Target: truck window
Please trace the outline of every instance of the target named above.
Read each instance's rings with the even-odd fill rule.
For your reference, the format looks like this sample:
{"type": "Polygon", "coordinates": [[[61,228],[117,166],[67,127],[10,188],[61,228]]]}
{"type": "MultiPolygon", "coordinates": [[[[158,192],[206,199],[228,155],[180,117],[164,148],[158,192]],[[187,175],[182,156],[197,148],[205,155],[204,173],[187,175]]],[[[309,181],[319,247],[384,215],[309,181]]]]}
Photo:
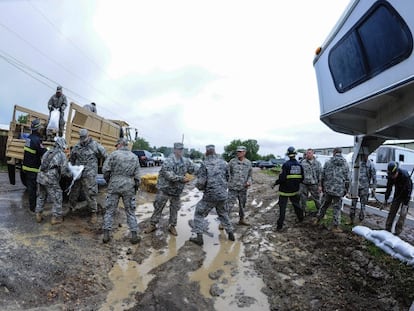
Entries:
{"type": "Polygon", "coordinates": [[[332,49],[329,54],[329,66],[336,88],[339,93],[343,93],[399,63],[410,56],[413,48],[413,40],[411,32],[405,22],[401,17],[389,3],[385,1],[377,1],[359,21],[355,25],[332,49]]]}
{"type": "Polygon", "coordinates": [[[388,147],[381,147],[377,149],[376,153],[377,157],[376,159],[376,163],[387,163],[392,160],[393,160],[392,154],[392,150],[388,147]]]}

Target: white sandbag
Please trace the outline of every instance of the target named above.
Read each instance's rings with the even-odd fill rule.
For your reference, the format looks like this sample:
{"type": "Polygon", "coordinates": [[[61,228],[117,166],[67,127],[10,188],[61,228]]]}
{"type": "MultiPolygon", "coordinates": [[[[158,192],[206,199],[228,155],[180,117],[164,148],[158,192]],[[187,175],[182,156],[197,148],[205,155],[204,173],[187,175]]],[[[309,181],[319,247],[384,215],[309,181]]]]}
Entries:
{"type": "Polygon", "coordinates": [[[380,248],[385,252],[393,257],[395,257],[396,251],[395,253],[394,249],[388,246],[383,243],[378,243],[376,246],[380,248]]]}
{"type": "Polygon", "coordinates": [[[384,241],[392,237],[394,235],[388,231],[384,230],[372,230],[371,235],[372,236],[377,239],[384,241]]]}
{"type": "Polygon", "coordinates": [[[357,234],[366,238],[370,235],[372,230],[370,228],[363,226],[358,225],[358,226],[353,227],[352,231],[357,234]]]}
{"type": "Polygon", "coordinates": [[[410,258],[408,258],[397,252],[395,252],[393,256],[392,254],[392,257],[397,259],[400,260],[400,261],[408,264],[412,259],[410,258]]]}
{"type": "Polygon", "coordinates": [[[398,236],[392,235],[388,237],[384,242],[384,244],[388,245],[389,247],[394,248],[396,244],[398,244],[401,240],[398,236]]]}
{"type": "Polygon", "coordinates": [[[414,247],[410,244],[400,239],[400,241],[394,246],[394,250],[403,256],[409,258],[410,260],[414,258],[414,247]]]}
{"type": "Polygon", "coordinates": [[[59,125],[60,113],[58,109],[55,109],[51,111],[48,125],[47,126],[47,130],[57,130],[59,129],[59,125]]]}
{"type": "Polygon", "coordinates": [[[72,165],[69,161],[68,166],[68,167],[72,174],[73,178],[73,180],[78,180],[80,177],[84,168],[84,166],[82,165],[72,165]]]}

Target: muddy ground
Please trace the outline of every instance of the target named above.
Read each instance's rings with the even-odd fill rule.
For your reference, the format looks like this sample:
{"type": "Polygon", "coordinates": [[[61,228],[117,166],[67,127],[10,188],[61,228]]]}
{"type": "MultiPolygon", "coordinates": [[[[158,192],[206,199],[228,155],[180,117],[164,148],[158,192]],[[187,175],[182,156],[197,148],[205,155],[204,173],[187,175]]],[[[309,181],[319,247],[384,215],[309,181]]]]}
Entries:
{"type": "MultiPolygon", "coordinates": [[[[228,241],[225,234],[218,230],[215,215],[210,215],[208,232],[205,236],[205,245],[200,247],[188,241],[192,231],[187,222],[193,215],[195,201],[200,200],[200,195],[191,184],[185,190],[177,237],[171,237],[166,230],[168,215],[167,207],[158,230],[150,234],[141,233],[142,241],[137,245],[131,245],[122,208],[118,214],[110,244],[102,244],[101,220],[96,226],[88,223],[88,213],[82,208],[66,216],[63,225],[50,226],[48,214],[43,223],[37,224],[27,205],[27,196],[22,185],[9,186],[5,172],[0,174],[0,310],[217,310],[409,310],[414,300],[414,269],[389,256],[352,232],[350,226],[343,226],[344,233],[332,233],[329,221],[317,226],[312,225],[312,217],[307,217],[303,223],[297,224],[292,209],[288,208],[285,231],[274,232],[278,211],[276,191],[269,187],[274,178],[259,170],[254,170],[255,183],[250,191],[247,212],[251,227],[235,226],[236,243],[228,241]]],[[[154,195],[140,191],[138,197],[139,206],[137,214],[142,230],[147,224],[154,195]]],[[[377,230],[384,227],[384,218],[369,214],[363,224],[377,230]]],[[[400,238],[414,244],[413,228],[406,228],[400,238]]],[[[98,201],[103,205],[104,195],[103,189],[98,201]]],[[[236,224],[238,214],[232,213],[232,221],[236,224]]],[[[46,214],[51,209],[47,205],[46,214]]]]}

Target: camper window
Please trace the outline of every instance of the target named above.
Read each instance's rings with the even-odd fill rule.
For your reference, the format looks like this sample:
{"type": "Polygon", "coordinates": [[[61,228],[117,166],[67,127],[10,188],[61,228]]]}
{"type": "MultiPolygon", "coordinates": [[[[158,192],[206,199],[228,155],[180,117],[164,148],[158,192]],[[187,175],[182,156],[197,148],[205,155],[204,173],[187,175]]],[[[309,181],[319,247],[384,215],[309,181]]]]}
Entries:
{"type": "Polygon", "coordinates": [[[342,93],[347,91],[389,68],[399,63],[405,59],[411,54],[413,46],[413,39],[408,27],[401,17],[387,1],[378,1],[373,6],[337,44],[331,50],[329,56],[329,66],[337,91],[342,93]]]}

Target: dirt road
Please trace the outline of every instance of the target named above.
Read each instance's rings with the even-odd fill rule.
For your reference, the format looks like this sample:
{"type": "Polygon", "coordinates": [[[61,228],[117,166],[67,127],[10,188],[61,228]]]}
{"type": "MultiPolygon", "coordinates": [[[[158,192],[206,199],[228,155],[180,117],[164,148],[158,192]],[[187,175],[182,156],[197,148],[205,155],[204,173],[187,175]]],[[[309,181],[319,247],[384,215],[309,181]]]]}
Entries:
{"type": "MultiPolygon", "coordinates": [[[[178,227],[178,237],[171,237],[166,230],[168,215],[167,208],[158,230],[148,235],[141,233],[142,241],[137,245],[130,245],[123,209],[119,210],[116,221],[117,226],[110,244],[102,244],[101,222],[94,226],[88,222],[87,211],[82,209],[67,215],[62,225],[52,227],[47,220],[38,225],[28,209],[26,195],[21,185],[8,186],[6,174],[0,173],[0,301],[3,310],[121,310],[408,310],[414,300],[414,269],[384,254],[362,238],[354,234],[346,226],[344,233],[332,233],[327,225],[313,226],[310,216],[302,224],[296,224],[293,211],[289,208],[286,221],[287,227],[283,232],[274,232],[278,211],[276,192],[268,186],[275,178],[255,169],[254,174],[255,183],[249,193],[248,216],[252,225],[248,227],[236,226],[236,242],[231,242],[218,229],[215,215],[208,216],[209,226],[203,248],[187,241],[192,231],[188,225],[201,194],[191,185],[185,189],[178,227]]],[[[139,206],[137,212],[140,229],[144,228],[152,211],[154,195],[141,191],[138,195],[139,206]]],[[[364,224],[373,228],[382,228],[384,220],[369,214],[364,224]]],[[[405,228],[401,238],[414,243],[413,228],[405,228]]],[[[232,214],[233,222],[237,221],[237,214],[232,214]]],[[[98,199],[103,204],[104,192],[98,199]]]]}

